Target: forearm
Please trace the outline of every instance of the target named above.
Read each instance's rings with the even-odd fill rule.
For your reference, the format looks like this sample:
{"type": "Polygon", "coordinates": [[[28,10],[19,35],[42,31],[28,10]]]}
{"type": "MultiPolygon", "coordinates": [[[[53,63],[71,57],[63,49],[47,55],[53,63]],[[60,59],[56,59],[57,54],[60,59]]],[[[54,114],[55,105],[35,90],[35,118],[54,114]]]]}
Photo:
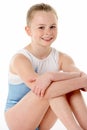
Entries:
{"type": "Polygon", "coordinates": [[[67,94],[68,93],[82,88],[87,87],[87,77],[86,79],[84,78],[75,78],[73,79],[65,80],[63,81],[53,82],[46,91],[45,96],[43,97],[47,98],[51,98],[56,97],[67,94]]]}
{"type": "Polygon", "coordinates": [[[53,81],[57,81],[66,80],[73,78],[80,77],[81,73],[79,72],[49,72],[52,78],[51,80],[53,81]]]}

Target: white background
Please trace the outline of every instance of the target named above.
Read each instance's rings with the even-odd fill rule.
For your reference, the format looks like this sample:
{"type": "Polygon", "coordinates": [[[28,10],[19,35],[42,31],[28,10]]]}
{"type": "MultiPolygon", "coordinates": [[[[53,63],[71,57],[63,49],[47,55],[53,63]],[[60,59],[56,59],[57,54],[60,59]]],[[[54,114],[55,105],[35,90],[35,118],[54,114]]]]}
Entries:
{"type": "MultiPolygon", "coordinates": [[[[82,70],[87,73],[87,57],[86,59],[87,53],[86,49],[87,39],[87,4],[86,0],[36,0],[2,0],[0,2],[0,56],[1,58],[0,63],[0,95],[0,130],[8,130],[4,118],[4,107],[7,95],[8,89],[8,85],[7,81],[8,75],[8,68],[10,59],[15,52],[25,46],[26,46],[30,39],[25,32],[24,28],[25,26],[26,20],[26,13],[29,7],[34,4],[37,3],[45,2],[53,6],[57,12],[59,17],[58,25],[59,35],[58,33],[58,38],[54,44],[52,45],[57,49],[63,51],[71,56],[74,60],[77,66],[82,70]]],[[[62,125],[60,121],[57,121],[52,130],[65,130],[64,126],[62,125]]],[[[84,98],[87,104],[86,98],[87,100],[87,93],[83,93],[84,98]]]]}

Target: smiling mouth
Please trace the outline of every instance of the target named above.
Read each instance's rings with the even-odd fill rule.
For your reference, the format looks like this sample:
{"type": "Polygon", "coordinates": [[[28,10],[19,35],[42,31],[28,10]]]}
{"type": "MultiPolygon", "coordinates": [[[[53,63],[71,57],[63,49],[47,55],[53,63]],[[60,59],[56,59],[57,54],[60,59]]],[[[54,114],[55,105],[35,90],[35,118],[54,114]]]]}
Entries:
{"type": "Polygon", "coordinates": [[[54,38],[50,37],[52,38],[42,38],[42,40],[46,41],[50,41],[54,38]]]}

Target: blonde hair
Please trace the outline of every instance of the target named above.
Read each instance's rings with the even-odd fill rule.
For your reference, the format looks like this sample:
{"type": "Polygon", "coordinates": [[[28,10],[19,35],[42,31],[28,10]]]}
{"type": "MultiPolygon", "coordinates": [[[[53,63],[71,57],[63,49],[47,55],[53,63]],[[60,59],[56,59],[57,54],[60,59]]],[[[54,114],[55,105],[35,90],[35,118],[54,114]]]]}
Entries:
{"type": "Polygon", "coordinates": [[[27,13],[26,21],[27,25],[29,25],[33,18],[34,13],[37,11],[42,11],[49,12],[49,11],[53,12],[56,16],[58,20],[58,17],[56,11],[55,12],[54,8],[47,4],[41,3],[40,4],[36,4],[31,7],[30,8],[27,13]]]}

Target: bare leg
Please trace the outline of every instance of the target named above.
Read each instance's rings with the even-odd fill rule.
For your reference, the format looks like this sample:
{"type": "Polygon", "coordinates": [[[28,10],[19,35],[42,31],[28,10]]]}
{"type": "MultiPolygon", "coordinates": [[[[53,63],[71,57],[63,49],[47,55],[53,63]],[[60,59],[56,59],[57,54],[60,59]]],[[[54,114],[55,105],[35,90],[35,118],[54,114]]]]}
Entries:
{"type": "Polygon", "coordinates": [[[42,99],[38,97],[34,94],[32,92],[28,92],[30,93],[26,94],[26,96],[24,96],[22,100],[17,103],[19,104],[17,104],[8,110],[5,114],[6,119],[7,123],[8,126],[10,130],[35,130],[39,125],[47,110],[48,110],[49,104],[47,100],[43,99],[42,99]]]}
{"type": "Polygon", "coordinates": [[[75,115],[75,116],[81,127],[85,130],[87,130],[87,108],[83,98],[80,91],[77,91],[73,92],[67,95],[67,98],[75,115]]]}
{"type": "Polygon", "coordinates": [[[77,123],[74,118],[72,112],[72,111],[69,105],[65,96],[60,96],[62,97],[55,98],[50,100],[50,105],[52,109],[62,122],[68,130],[83,130],[77,123]]]}
{"type": "Polygon", "coordinates": [[[39,126],[40,130],[50,130],[55,123],[57,119],[57,117],[51,109],[50,106],[49,108],[42,120],[40,124],[40,128],[39,126]]]}
{"type": "MultiPolygon", "coordinates": [[[[33,130],[39,125],[45,114],[48,109],[49,105],[48,100],[41,98],[37,97],[36,95],[31,92],[30,92],[19,102],[18,103],[18,104],[8,110],[5,114],[6,119],[8,126],[10,129],[11,130],[33,130]]],[[[50,99],[52,97],[60,96],[61,95],[72,91],[76,89],[78,89],[78,81],[79,79],[76,80],[76,83],[74,80],[74,78],[71,83],[71,80],[67,81],[69,80],[63,82],[59,82],[53,83],[53,85],[49,87],[46,94],[46,98],[48,97],[50,99]],[[72,83],[73,81],[74,83],[74,88],[72,83]],[[50,95],[53,94],[52,96],[50,95]],[[68,88],[67,86],[68,84],[68,88]],[[70,86],[71,84],[71,88],[70,86]]],[[[56,104],[56,97],[55,100],[53,99],[51,104],[53,111],[55,107],[55,113],[57,113],[57,108],[60,103],[57,105],[58,101],[56,104]]],[[[65,104],[68,108],[67,103],[65,103],[65,104]]],[[[81,87],[81,84],[80,85],[81,87]]],[[[67,113],[66,114],[67,116],[67,113]]],[[[57,115],[58,117],[58,114],[57,115]]]]}

